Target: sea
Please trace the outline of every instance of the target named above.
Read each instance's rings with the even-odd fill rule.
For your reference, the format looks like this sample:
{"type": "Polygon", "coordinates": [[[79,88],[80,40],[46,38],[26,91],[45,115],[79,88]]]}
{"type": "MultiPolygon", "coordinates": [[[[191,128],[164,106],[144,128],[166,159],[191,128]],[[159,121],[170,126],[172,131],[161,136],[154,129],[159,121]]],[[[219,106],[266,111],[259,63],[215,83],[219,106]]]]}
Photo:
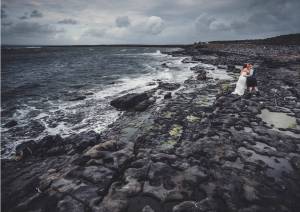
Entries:
{"type": "Polygon", "coordinates": [[[63,137],[76,133],[93,130],[99,133],[103,131],[123,113],[115,109],[109,104],[112,99],[128,93],[141,92],[151,89],[157,86],[154,82],[161,81],[181,83],[193,74],[190,67],[196,64],[181,62],[187,57],[174,57],[167,53],[178,50],[178,48],[134,47],[91,46],[81,47],[26,47],[2,47],[1,68],[1,158],[9,158],[14,154],[15,148],[18,144],[30,140],[37,141],[45,136],[58,134],[63,137]]]}

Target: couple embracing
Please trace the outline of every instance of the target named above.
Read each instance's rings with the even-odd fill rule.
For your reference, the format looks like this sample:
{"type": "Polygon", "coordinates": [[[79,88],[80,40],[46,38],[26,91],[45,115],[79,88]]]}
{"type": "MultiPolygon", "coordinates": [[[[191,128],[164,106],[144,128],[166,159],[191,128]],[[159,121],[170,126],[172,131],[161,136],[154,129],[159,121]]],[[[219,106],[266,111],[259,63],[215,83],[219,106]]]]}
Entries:
{"type": "Polygon", "coordinates": [[[256,72],[253,68],[253,65],[249,63],[246,64],[245,63],[240,73],[240,74],[239,78],[236,84],[236,87],[233,93],[234,94],[241,95],[239,96],[244,95],[245,90],[248,88],[250,93],[254,91],[256,94],[260,94],[258,92],[256,76],[256,72]]]}

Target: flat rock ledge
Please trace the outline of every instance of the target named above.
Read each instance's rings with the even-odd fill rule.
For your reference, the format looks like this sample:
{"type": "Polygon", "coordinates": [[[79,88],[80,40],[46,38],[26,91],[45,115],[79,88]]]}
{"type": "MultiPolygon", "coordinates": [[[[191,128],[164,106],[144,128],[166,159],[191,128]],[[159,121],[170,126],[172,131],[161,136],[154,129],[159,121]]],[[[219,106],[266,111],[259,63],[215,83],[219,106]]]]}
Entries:
{"type": "MultiPolygon", "coordinates": [[[[186,81],[170,98],[162,99],[158,107],[154,104],[143,111],[136,112],[132,110],[125,112],[109,129],[100,135],[93,132],[83,133],[64,139],[58,136],[45,138],[40,142],[19,146],[19,160],[1,160],[2,170],[2,211],[61,212],[69,211],[80,212],[202,212],[273,212],[300,212],[300,134],[298,126],[300,122],[300,52],[299,47],[259,46],[246,46],[235,44],[225,44],[218,47],[190,47],[172,54],[192,56],[191,62],[213,64],[219,69],[226,70],[235,80],[237,76],[236,65],[251,61],[257,64],[257,75],[260,92],[260,96],[248,95],[241,97],[232,95],[234,81],[215,80],[208,78],[204,80],[196,75],[210,71],[199,67],[194,69],[195,77],[186,81]],[[263,109],[278,112],[285,112],[296,119],[297,125],[282,129],[278,129],[265,122],[259,115],[263,109]]],[[[164,86],[167,91],[178,88],[172,87],[164,86]]]]}

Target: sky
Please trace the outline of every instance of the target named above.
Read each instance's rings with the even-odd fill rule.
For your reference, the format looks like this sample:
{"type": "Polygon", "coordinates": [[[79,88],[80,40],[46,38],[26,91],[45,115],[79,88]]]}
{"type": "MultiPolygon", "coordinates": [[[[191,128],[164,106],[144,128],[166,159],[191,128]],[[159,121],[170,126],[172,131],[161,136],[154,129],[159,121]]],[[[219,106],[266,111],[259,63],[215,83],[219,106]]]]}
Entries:
{"type": "Polygon", "coordinates": [[[108,44],[188,44],[201,41],[262,38],[300,32],[300,0],[62,0],[1,0],[1,43],[9,45],[85,45],[108,44]]]}

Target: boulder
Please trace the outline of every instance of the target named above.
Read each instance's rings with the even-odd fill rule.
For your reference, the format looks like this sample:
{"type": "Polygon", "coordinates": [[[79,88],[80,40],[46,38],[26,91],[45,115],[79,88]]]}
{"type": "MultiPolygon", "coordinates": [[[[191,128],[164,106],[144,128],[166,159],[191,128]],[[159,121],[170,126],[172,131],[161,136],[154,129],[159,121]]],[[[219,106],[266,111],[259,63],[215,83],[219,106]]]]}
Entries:
{"type": "Polygon", "coordinates": [[[159,82],[158,88],[160,89],[169,90],[175,90],[179,88],[180,86],[180,84],[178,83],[173,83],[163,82],[159,82]]]}
{"type": "MultiPolygon", "coordinates": [[[[119,97],[115,99],[110,102],[110,105],[118,109],[123,110],[135,110],[135,107],[142,102],[149,99],[149,96],[145,93],[130,93],[132,94],[127,94],[123,96],[119,97]]],[[[143,108],[144,108],[147,103],[143,103],[144,105],[144,107],[141,105],[137,107],[138,109],[143,108]]]]}
{"type": "Polygon", "coordinates": [[[25,158],[31,155],[36,151],[37,147],[37,143],[35,141],[31,140],[20,144],[16,147],[16,158],[21,159],[25,158]]]}
{"type": "Polygon", "coordinates": [[[60,155],[66,152],[66,146],[64,140],[58,135],[55,136],[49,135],[36,142],[32,140],[22,143],[16,147],[16,155],[17,159],[21,159],[25,158],[29,156],[39,156],[44,157],[49,156],[60,155]]]}
{"type": "Polygon", "coordinates": [[[207,79],[206,74],[207,73],[203,70],[204,71],[198,72],[198,75],[196,77],[197,80],[201,80],[202,81],[207,79]]]}
{"type": "Polygon", "coordinates": [[[134,108],[135,111],[144,111],[151,105],[156,101],[152,99],[150,99],[152,100],[148,99],[146,100],[145,100],[137,104],[134,108]]]}
{"type": "Polygon", "coordinates": [[[205,71],[205,68],[203,66],[199,65],[192,67],[189,69],[197,73],[200,72],[205,71]]]}
{"type": "Polygon", "coordinates": [[[172,98],[171,92],[167,92],[164,96],[164,99],[168,99],[172,98]]]}
{"type": "Polygon", "coordinates": [[[4,127],[9,128],[16,126],[18,124],[16,120],[11,120],[5,124],[4,127]]]}

